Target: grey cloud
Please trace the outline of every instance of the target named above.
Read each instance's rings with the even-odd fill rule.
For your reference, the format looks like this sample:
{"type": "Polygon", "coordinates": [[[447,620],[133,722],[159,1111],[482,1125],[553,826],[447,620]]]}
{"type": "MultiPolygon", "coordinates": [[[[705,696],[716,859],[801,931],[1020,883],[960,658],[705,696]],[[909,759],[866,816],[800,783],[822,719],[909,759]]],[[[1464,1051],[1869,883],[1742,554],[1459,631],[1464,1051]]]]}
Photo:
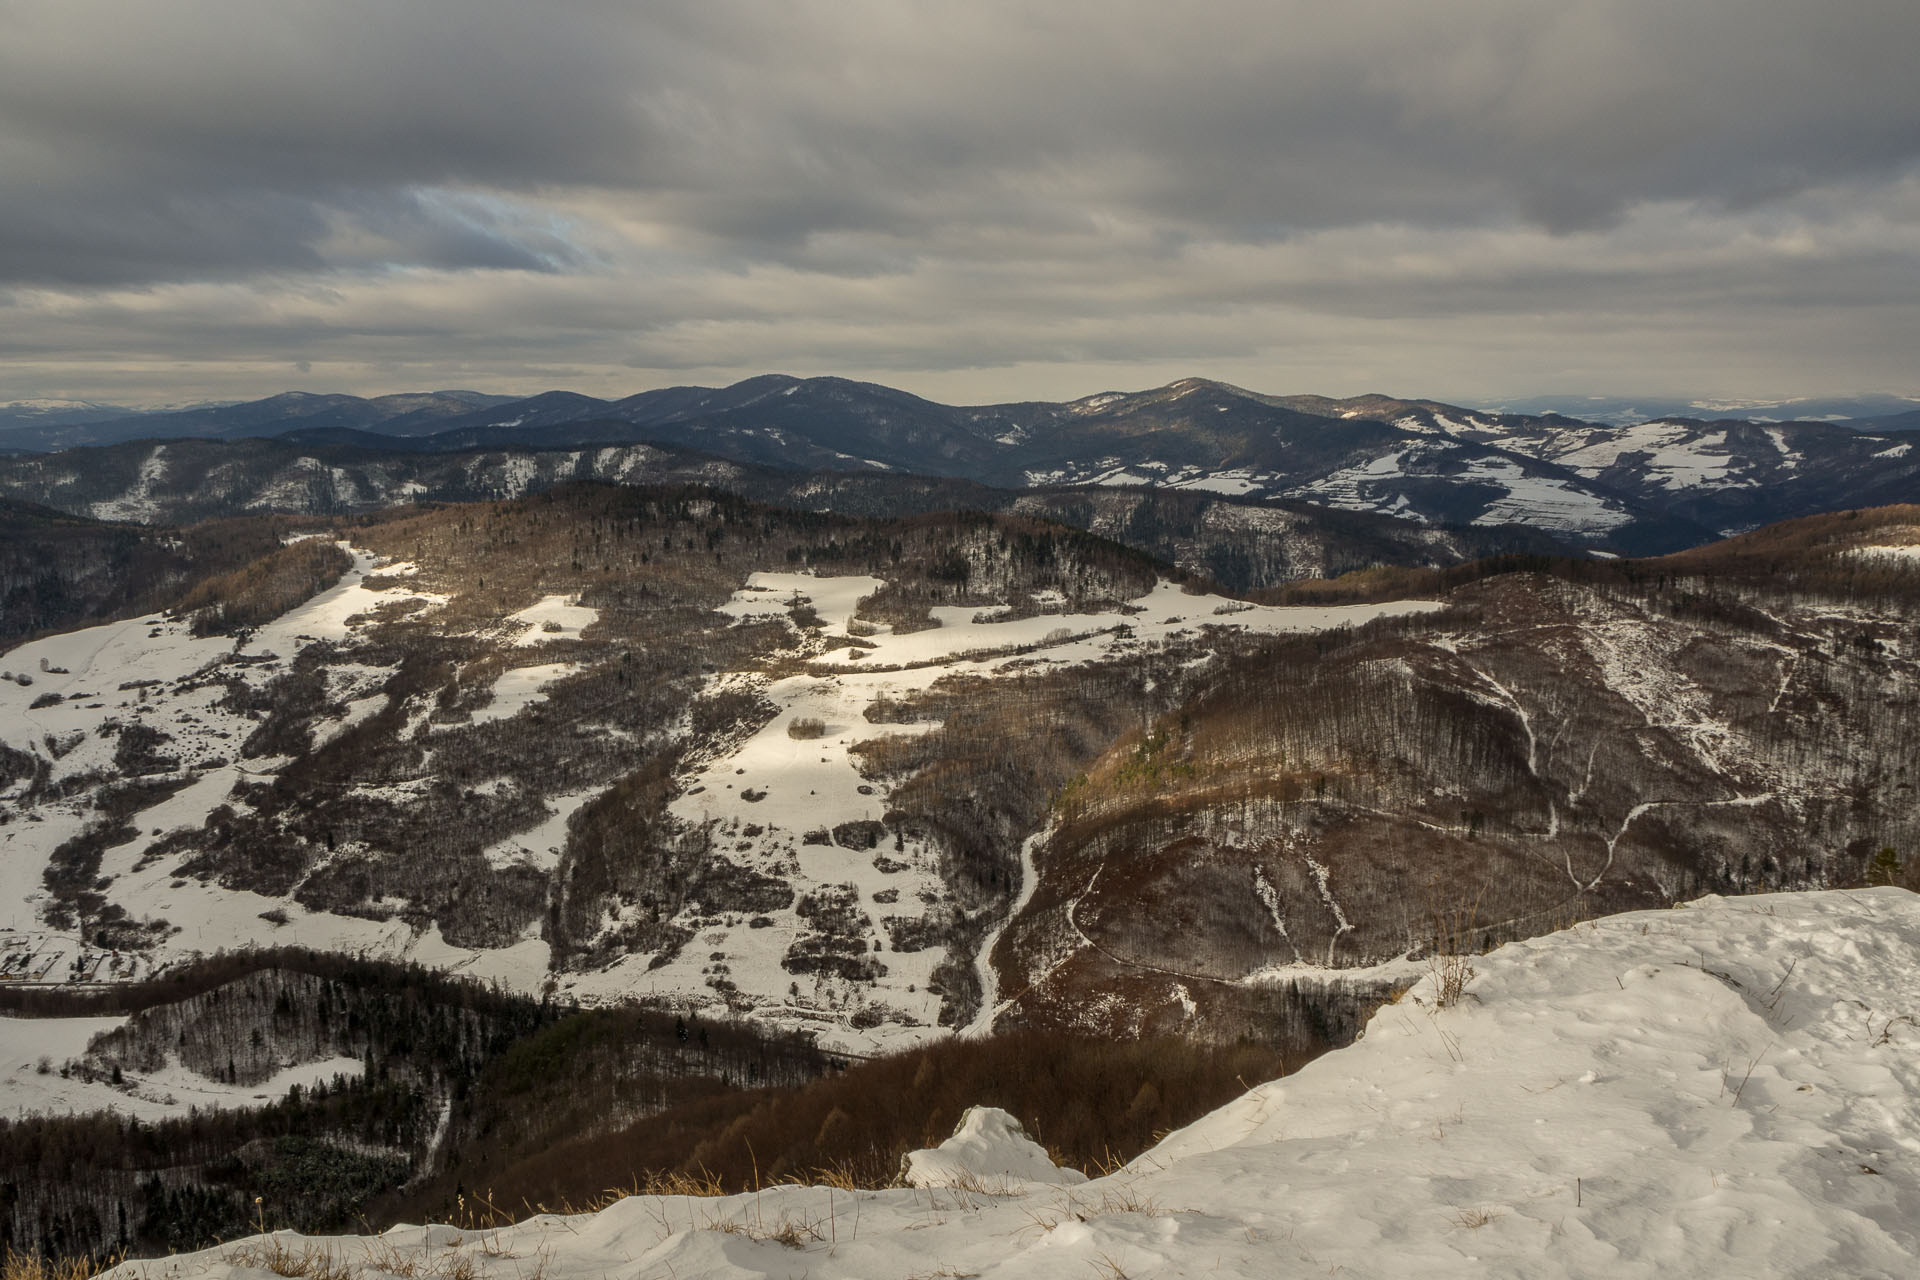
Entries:
{"type": "MultiPolygon", "coordinates": [[[[1103,211],[1168,223],[1186,234],[1255,239],[1348,222],[1482,223],[1517,217],[1559,228],[1600,225],[1637,200],[1672,198],[1752,203],[1837,177],[1894,170],[1920,156],[1920,84],[1904,63],[1920,39],[1920,9],[1876,0],[1626,0],[1610,5],[1370,0],[1339,6],[1256,3],[942,6],[852,3],[793,8],[724,1],[641,6],[428,0],[259,6],[201,0],[137,8],[78,1],[57,6],[9,4],[0,63],[0,133],[37,153],[10,159],[9,274],[21,279],[41,229],[89,209],[106,248],[101,273],[188,279],[209,268],[204,243],[151,215],[185,202],[213,213],[242,270],[264,260],[310,268],[317,225],[365,192],[454,185],[525,193],[572,185],[632,193],[656,215],[745,256],[793,257],[811,236],[842,231],[910,236],[954,221],[1028,227],[1103,211]],[[251,212],[265,207],[279,234],[262,233],[251,212]]],[[[497,266],[503,241],[485,238],[451,261],[497,266]]],[[[58,242],[47,245],[50,278],[77,273],[58,242]]]]}
{"type": "Polygon", "coordinates": [[[632,377],[634,369],[898,370],[1257,359],[1324,324],[1354,368],[1366,332],[1405,346],[1420,320],[1459,316],[1510,352],[1551,335],[1598,334],[1656,312],[1708,326],[1742,308],[1820,310],[1837,345],[1849,307],[1912,318],[1920,181],[1920,81],[1905,65],[1920,42],[1920,9],[1906,0],[1614,0],[1610,3],[1395,0],[929,4],[898,0],[772,5],[745,0],[544,4],[475,0],[112,3],[0,1],[0,261],[7,386],[64,357],[102,377],[129,377],[116,353],[250,369],[310,358],[316,370],[463,368],[482,352],[500,376],[632,377]]]}

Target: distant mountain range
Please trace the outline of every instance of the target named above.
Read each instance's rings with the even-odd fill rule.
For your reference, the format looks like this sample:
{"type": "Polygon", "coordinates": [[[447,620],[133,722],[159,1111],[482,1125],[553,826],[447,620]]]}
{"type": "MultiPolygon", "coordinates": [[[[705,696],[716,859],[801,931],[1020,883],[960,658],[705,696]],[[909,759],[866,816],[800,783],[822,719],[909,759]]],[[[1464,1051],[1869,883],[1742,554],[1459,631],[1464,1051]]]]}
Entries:
{"type": "Polygon", "coordinates": [[[226,439],[279,435],[290,430],[344,428],[404,435],[431,429],[434,422],[513,402],[515,398],[456,390],[365,398],[347,395],[290,392],[251,402],[201,404],[184,407],[133,409],[78,400],[36,399],[0,405],[0,445],[16,449],[47,450],[130,440],[192,436],[226,439]]]}
{"type": "MultiPolygon", "coordinates": [[[[673,387],[611,401],[559,390],[525,398],[459,389],[368,397],[287,391],[261,400],[133,407],[70,399],[42,398],[0,403],[0,448],[40,451],[129,440],[191,436],[234,438],[340,428],[388,436],[415,437],[474,428],[540,427],[609,420],[635,423],[728,410],[800,380],[768,374],[724,388],[673,387]]],[[[1833,422],[1871,433],[1920,429],[1920,398],[1887,395],[1780,400],[1681,399],[1672,397],[1539,396],[1452,410],[1456,414],[1570,418],[1582,422],[1620,426],[1662,418],[1717,420],[1729,417],[1758,423],[1833,422]]],[[[1413,404],[1382,395],[1336,400],[1317,396],[1261,397],[1297,407],[1413,404]]],[[[1004,405],[957,411],[988,416],[1009,412],[1018,417],[1032,405],[1004,405]]],[[[921,404],[928,402],[872,384],[843,384],[921,404]]],[[[845,382],[837,379],[808,379],[812,383],[845,382]]]]}
{"type": "Polygon", "coordinates": [[[1843,422],[1863,430],[1885,430],[1889,419],[1905,415],[1913,425],[1920,401],[1908,396],[1867,395],[1850,397],[1814,397],[1779,400],[1680,399],[1661,396],[1625,397],[1579,396],[1552,396],[1521,398],[1485,408],[1502,412],[1524,414],[1558,414],[1588,421],[1624,425],[1659,417],[1736,417],[1759,422],[1812,421],[1843,422]]]}
{"type": "MultiPolygon", "coordinates": [[[[450,500],[514,494],[562,479],[628,478],[635,444],[696,452],[707,461],[790,472],[891,474],[966,480],[1000,489],[1094,485],[1201,491],[1258,502],[1287,499],[1441,526],[1525,525],[1591,550],[1620,555],[1670,551],[1788,517],[1920,497],[1920,459],[1897,430],[1914,427],[1916,411],[1890,415],[1884,432],[1833,422],[1674,415],[1619,425],[1553,414],[1491,413],[1425,400],[1266,395],[1203,379],[1070,401],[950,407],[884,386],[842,379],[762,375],[725,388],[671,387],[610,402],[562,390],[515,400],[456,390],[370,399],[291,393],[243,404],[81,420],[101,408],[47,403],[0,419],[0,446],[23,450],[101,449],[54,459],[15,455],[0,465],[0,493],[96,518],[179,519],[182,512],[148,510],[182,452],[137,442],[195,436],[226,441],[270,437],[285,454],[283,473],[269,483],[199,486],[195,516],[243,510],[334,511],[389,505],[433,492],[450,500]],[[412,473],[451,471],[427,458],[479,455],[467,473],[500,470],[500,485],[475,494],[412,473]],[[118,490],[101,489],[107,475],[127,478],[118,490]]],[[[1907,402],[1844,402],[1859,410],[1907,402]]]]}

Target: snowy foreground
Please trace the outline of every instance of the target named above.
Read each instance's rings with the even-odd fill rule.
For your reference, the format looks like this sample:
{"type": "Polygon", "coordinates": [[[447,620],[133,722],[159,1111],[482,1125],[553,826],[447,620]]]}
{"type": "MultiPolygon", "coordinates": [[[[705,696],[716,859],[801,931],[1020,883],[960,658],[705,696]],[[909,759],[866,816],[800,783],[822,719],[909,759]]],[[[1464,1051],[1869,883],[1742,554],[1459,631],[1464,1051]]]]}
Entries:
{"type": "Polygon", "coordinates": [[[324,1257],[362,1273],[501,1278],[938,1277],[1299,1276],[1914,1277],[1920,1265],[1920,897],[1893,889],[1702,900],[1679,909],[1613,917],[1474,959],[1478,972],[1459,1005],[1436,1010],[1431,978],[1374,1016],[1362,1039],[1203,1118],[1116,1174],[1088,1182],[1054,1169],[995,1112],[973,1111],[953,1142],[910,1158],[915,1186],[874,1193],[791,1187],[722,1200],[632,1197],[593,1215],[540,1217],[492,1232],[400,1227],[375,1240],[278,1237],[120,1269],[119,1276],[249,1276],[324,1257]]]}

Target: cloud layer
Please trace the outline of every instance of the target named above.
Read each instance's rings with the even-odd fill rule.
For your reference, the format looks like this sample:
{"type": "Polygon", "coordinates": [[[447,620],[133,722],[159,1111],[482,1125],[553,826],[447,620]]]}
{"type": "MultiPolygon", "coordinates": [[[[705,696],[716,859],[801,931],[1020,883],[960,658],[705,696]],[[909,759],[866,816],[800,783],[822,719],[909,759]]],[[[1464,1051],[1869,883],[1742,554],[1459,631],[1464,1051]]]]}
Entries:
{"type": "Polygon", "coordinates": [[[1906,64],[1920,41],[1920,8],[1875,0],[1672,0],[1150,4],[1102,3],[497,3],[493,0],[0,3],[0,397],[245,395],[296,385],[367,392],[459,384],[513,391],[563,383],[602,394],[772,370],[869,374],[959,400],[1071,394],[1201,372],[1278,390],[1389,390],[1457,397],[1631,388],[1717,394],[1916,389],[1909,350],[1920,325],[1920,81],[1906,64]]]}

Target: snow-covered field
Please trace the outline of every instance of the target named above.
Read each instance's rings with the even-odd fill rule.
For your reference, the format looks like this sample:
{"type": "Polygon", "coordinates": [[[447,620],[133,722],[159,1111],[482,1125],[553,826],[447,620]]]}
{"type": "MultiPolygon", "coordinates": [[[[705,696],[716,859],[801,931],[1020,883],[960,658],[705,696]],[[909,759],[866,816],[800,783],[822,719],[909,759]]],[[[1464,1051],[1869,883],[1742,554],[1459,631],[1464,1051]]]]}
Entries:
{"type": "Polygon", "coordinates": [[[598,610],[581,606],[564,596],[547,596],[535,604],[509,616],[508,622],[520,627],[515,643],[522,645],[535,645],[548,641],[577,638],[582,630],[597,621],[598,610]]]}
{"type": "Polygon", "coordinates": [[[1472,521],[1475,525],[1526,524],[1573,533],[1598,534],[1631,522],[1633,516],[1617,504],[1558,479],[1527,475],[1521,466],[1507,459],[1475,458],[1463,474],[1472,479],[1498,485],[1507,489],[1507,496],[1491,503],[1486,510],[1472,521]]]}
{"type": "MultiPolygon", "coordinates": [[[[1920,1267],[1920,898],[1888,889],[1694,901],[1681,909],[1616,916],[1474,958],[1477,973],[1453,1008],[1438,1008],[1432,979],[1376,1013],[1362,1039],[1199,1120],[1114,1174],[1082,1183],[1052,1174],[1002,1115],[970,1112],[957,1139],[913,1158],[914,1187],[863,1192],[789,1186],[721,1200],[633,1196],[590,1216],[541,1216],[494,1232],[400,1226],[375,1239],[275,1237],[272,1248],[372,1274],[394,1272],[565,1280],[614,1275],[704,1280],[738,1277],[1176,1277],[1648,1277],[1913,1277],[1920,1267]]],[[[245,1241],[196,1254],[121,1267],[116,1278],[260,1276],[268,1245],[245,1241]]]]}

